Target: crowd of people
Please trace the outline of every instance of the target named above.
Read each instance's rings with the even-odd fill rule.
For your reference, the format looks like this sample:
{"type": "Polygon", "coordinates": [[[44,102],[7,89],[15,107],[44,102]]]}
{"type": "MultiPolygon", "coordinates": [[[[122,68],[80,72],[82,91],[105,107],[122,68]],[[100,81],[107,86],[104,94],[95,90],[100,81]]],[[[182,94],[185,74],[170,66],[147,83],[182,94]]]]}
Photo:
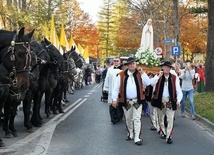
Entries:
{"type": "Polygon", "coordinates": [[[185,108],[187,97],[190,104],[190,117],[195,121],[195,116],[194,95],[195,91],[202,92],[204,88],[205,80],[205,76],[204,74],[205,70],[203,65],[194,64],[187,60],[186,62],[176,61],[178,62],[170,61],[165,61],[160,65],[161,69],[160,72],[155,75],[152,73],[145,73],[141,67],[137,67],[135,60],[132,56],[128,58],[127,62],[121,62],[119,57],[115,57],[110,66],[105,66],[100,74],[103,80],[103,91],[108,92],[108,100],[111,123],[116,124],[125,118],[125,123],[127,130],[127,136],[126,140],[134,140],[135,145],[142,145],[141,130],[141,120],[142,114],[149,114],[151,121],[151,130],[156,131],[160,134],[161,138],[165,139],[168,144],[173,143],[172,137],[175,111],[179,108],[181,108],[181,116],[184,117],[186,116],[185,108]]]}

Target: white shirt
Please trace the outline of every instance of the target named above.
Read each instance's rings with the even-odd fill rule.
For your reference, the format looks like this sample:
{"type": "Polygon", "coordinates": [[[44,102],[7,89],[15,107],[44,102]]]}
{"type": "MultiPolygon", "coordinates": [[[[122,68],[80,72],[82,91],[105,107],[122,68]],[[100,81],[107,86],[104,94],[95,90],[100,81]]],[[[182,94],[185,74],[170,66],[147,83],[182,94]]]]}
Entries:
{"type": "MultiPolygon", "coordinates": [[[[129,99],[137,98],[137,93],[136,84],[134,80],[134,77],[130,74],[132,74],[129,70],[127,73],[129,76],[127,81],[126,92],[126,98],[129,99]]],[[[117,101],[120,87],[120,75],[118,75],[115,80],[113,89],[112,93],[112,97],[113,101],[117,101]]],[[[146,75],[148,74],[145,73],[141,74],[143,87],[144,86],[146,86],[150,85],[150,78],[146,75]]]]}
{"type": "MultiPolygon", "coordinates": [[[[181,89],[178,76],[176,76],[176,89],[177,101],[180,102],[181,102],[182,98],[183,98],[183,94],[181,89]]],[[[163,96],[161,96],[166,98],[169,97],[168,83],[168,79],[167,82],[164,82],[164,85],[163,96]]],[[[153,86],[153,90],[154,92],[157,83],[159,79],[159,76],[156,75],[155,77],[151,79],[151,85],[153,86]]],[[[167,76],[166,78],[168,78],[167,76]]]]}

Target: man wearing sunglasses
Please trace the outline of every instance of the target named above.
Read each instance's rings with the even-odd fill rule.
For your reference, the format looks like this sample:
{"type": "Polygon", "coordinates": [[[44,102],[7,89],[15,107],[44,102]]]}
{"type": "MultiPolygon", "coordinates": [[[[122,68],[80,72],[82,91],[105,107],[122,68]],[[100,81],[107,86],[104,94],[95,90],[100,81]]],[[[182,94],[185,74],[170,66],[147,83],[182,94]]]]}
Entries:
{"type": "Polygon", "coordinates": [[[110,67],[108,69],[104,83],[103,90],[103,91],[107,91],[108,93],[108,99],[109,109],[111,120],[112,123],[115,124],[120,121],[121,121],[123,116],[123,112],[122,107],[118,107],[116,108],[112,106],[112,91],[114,82],[116,78],[116,75],[122,70],[121,65],[121,61],[119,57],[115,57],[113,61],[113,65],[110,67]]]}

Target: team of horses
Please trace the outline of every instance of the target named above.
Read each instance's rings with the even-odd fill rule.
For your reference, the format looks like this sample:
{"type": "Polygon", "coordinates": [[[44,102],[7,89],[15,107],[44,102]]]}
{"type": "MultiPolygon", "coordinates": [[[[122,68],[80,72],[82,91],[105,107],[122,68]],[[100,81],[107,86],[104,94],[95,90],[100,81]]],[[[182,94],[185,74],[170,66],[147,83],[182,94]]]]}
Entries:
{"type": "MultiPolygon", "coordinates": [[[[1,123],[6,137],[17,137],[18,135],[16,128],[15,130],[14,122],[17,112],[17,108],[21,103],[23,104],[24,124],[28,132],[33,132],[33,127],[42,127],[43,119],[41,115],[41,107],[43,95],[45,102],[45,113],[47,118],[50,118],[51,114],[64,113],[62,107],[61,101],[68,101],[66,97],[66,92],[71,83],[75,83],[76,88],[82,88],[82,82],[84,78],[84,69],[86,64],[83,58],[76,51],[75,47],[72,46],[70,50],[63,54],[60,53],[58,49],[45,38],[40,43],[33,39],[34,30],[26,34],[25,33],[25,28],[23,27],[18,32],[14,31],[0,30],[0,116],[4,116],[1,123]]],[[[4,142],[0,138],[0,147],[4,147],[4,142]]]]}

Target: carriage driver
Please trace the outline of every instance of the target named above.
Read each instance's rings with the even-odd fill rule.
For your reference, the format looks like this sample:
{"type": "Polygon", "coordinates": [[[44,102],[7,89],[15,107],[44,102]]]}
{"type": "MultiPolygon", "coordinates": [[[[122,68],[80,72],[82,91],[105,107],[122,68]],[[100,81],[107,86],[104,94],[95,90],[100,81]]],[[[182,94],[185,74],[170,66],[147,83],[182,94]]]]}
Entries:
{"type": "Polygon", "coordinates": [[[124,113],[126,121],[126,125],[128,133],[126,141],[127,140],[132,140],[134,137],[134,141],[136,145],[142,145],[142,140],[140,139],[141,127],[141,123],[142,103],[143,103],[145,99],[145,95],[143,93],[143,86],[147,86],[150,85],[150,79],[147,75],[147,74],[143,72],[142,68],[136,69],[136,63],[134,58],[130,57],[129,57],[126,63],[126,64],[128,68],[125,70],[120,72],[117,77],[115,81],[112,93],[113,104],[112,105],[117,108],[118,104],[122,106],[124,113]]]}

